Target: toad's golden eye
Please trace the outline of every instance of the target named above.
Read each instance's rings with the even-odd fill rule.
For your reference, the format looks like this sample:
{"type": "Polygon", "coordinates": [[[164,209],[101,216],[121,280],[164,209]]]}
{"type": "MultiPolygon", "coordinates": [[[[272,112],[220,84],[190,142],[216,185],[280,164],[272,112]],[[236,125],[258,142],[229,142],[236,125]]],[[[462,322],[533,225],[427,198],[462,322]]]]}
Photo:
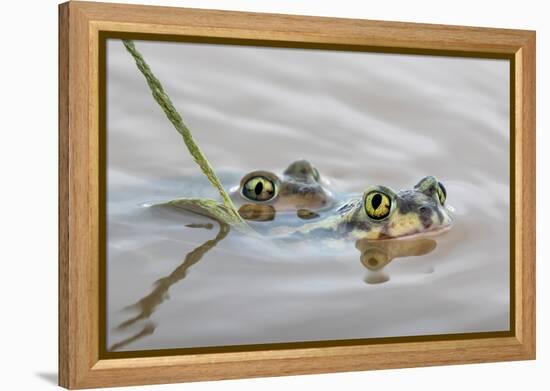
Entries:
{"type": "Polygon", "coordinates": [[[447,193],[445,188],[441,182],[438,182],[437,189],[437,195],[441,205],[444,205],[446,200],[447,193]]]}
{"type": "Polygon", "coordinates": [[[275,185],[271,180],[265,177],[261,176],[257,176],[249,179],[245,182],[243,186],[242,191],[243,196],[251,200],[256,201],[267,201],[271,199],[275,196],[276,192],[275,185]]]}
{"type": "Polygon", "coordinates": [[[391,200],[389,196],[379,191],[371,191],[365,198],[365,211],[369,217],[375,220],[381,220],[385,218],[390,214],[391,206],[391,200]]]}

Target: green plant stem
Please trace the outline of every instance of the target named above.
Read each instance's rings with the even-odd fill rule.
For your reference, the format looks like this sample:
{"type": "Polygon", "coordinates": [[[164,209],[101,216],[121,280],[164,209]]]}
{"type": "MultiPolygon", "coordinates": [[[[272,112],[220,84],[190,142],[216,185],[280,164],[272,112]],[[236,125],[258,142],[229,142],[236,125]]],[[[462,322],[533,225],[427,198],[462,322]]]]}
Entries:
{"type": "Polygon", "coordinates": [[[142,56],[136,48],[134,42],[130,40],[123,40],[124,45],[128,51],[133,57],[138,68],[145,78],[155,100],[160,106],[171,123],[182,137],[188,149],[194,160],[199,166],[211,183],[218,191],[221,197],[226,210],[238,223],[247,225],[241,217],[235,207],[231,199],[223,187],[210,164],[199,147],[195,142],[189,128],[185,125],[181,116],[175,108],[171,100],[164,90],[161,83],[155,76],[150,68],[142,56]]]}

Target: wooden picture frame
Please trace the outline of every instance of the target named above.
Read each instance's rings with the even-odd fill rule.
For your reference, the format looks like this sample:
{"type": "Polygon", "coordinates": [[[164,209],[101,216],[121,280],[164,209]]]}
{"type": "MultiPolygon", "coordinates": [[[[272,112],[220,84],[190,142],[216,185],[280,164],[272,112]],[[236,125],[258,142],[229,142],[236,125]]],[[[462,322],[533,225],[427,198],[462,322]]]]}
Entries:
{"type": "Polygon", "coordinates": [[[72,1],[59,5],[59,384],[67,389],[303,374],[530,359],[535,359],[535,37],[534,31],[313,17],[83,2],[72,1]],[[513,229],[511,240],[511,330],[507,332],[409,338],[383,338],[364,343],[335,343],[199,352],[165,355],[161,353],[147,357],[104,357],[101,346],[104,315],[100,309],[106,293],[100,289],[100,279],[105,271],[101,263],[105,216],[98,212],[106,196],[101,174],[105,169],[105,157],[100,153],[103,141],[100,132],[105,102],[99,81],[101,71],[99,65],[103,55],[101,42],[106,33],[140,37],[154,35],[163,40],[179,40],[190,37],[201,42],[229,40],[239,43],[269,46],[335,48],[347,50],[509,59],[511,66],[511,186],[511,218],[513,229]]]}

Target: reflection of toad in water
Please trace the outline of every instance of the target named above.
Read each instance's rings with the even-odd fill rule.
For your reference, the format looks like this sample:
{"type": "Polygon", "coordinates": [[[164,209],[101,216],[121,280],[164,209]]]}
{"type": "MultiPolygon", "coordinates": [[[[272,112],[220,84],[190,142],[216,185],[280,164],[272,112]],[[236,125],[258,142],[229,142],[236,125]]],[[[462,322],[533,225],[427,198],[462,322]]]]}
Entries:
{"type": "Polygon", "coordinates": [[[374,284],[386,282],[391,278],[384,272],[385,266],[391,262],[395,258],[424,255],[433,251],[436,247],[436,242],[431,239],[421,238],[423,239],[399,240],[382,240],[384,241],[361,239],[356,241],[356,248],[361,252],[360,260],[367,270],[365,282],[369,284],[374,284]]]}

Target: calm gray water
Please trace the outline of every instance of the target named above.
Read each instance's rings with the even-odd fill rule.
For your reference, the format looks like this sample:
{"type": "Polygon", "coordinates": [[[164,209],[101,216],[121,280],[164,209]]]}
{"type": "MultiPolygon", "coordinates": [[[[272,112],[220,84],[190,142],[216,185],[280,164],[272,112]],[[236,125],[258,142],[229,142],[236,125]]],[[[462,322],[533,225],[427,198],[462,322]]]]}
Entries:
{"type": "Polygon", "coordinates": [[[136,41],[136,45],[162,83],[227,189],[237,184],[242,175],[258,168],[281,172],[291,161],[304,157],[313,163],[341,197],[377,183],[399,189],[411,187],[426,175],[436,175],[447,187],[449,204],[454,207],[456,221],[452,230],[421,245],[429,247],[424,256],[394,258],[382,271],[366,270],[355,243],[339,242],[283,244],[272,240],[246,237],[234,232],[218,234],[218,224],[207,228],[185,226],[210,222],[197,216],[146,207],[142,204],[188,196],[215,197],[216,193],[200,173],[179,136],[154,101],[143,78],[119,40],[108,42],[108,195],[108,282],[108,346],[117,351],[132,350],[493,331],[509,329],[509,70],[507,61],[441,57],[149,42],[136,41]]]}

